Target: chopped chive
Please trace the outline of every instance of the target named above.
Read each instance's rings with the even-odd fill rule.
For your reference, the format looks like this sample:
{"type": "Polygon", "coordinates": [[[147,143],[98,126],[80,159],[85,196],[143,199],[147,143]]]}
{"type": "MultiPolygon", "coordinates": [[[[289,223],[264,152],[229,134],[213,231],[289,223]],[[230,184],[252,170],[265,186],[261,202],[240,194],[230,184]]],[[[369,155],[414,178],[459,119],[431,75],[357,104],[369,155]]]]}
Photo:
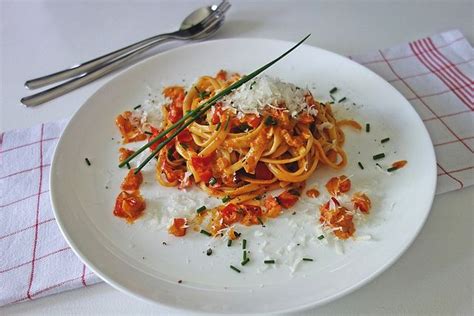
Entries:
{"type": "Polygon", "coordinates": [[[340,103],[346,100],[346,97],[341,98],[338,102],[339,103],[340,103]]]}
{"type": "Polygon", "coordinates": [[[241,270],[240,270],[234,266],[232,265],[230,265],[230,268],[235,271],[239,273],[241,273],[241,270]]]}
{"type": "Polygon", "coordinates": [[[334,102],[335,100],[335,99],[333,95],[330,95],[330,97],[334,102]]]}
{"type": "Polygon", "coordinates": [[[275,260],[264,260],[264,263],[267,264],[275,264],[275,260]]]}
{"type": "Polygon", "coordinates": [[[148,135],[152,135],[154,134],[148,131],[143,132],[148,135]]]}
{"type": "Polygon", "coordinates": [[[387,169],[388,172],[392,172],[398,169],[397,167],[391,167],[387,169]]]}
{"type": "Polygon", "coordinates": [[[200,233],[208,236],[212,236],[210,233],[205,230],[201,229],[200,233]]]}
{"type": "Polygon", "coordinates": [[[138,105],[133,108],[135,110],[141,107],[141,105],[138,105]]]}
{"type": "Polygon", "coordinates": [[[368,122],[366,125],[366,131],[367,133],[370,132],[370,125],[368,122]]]}
{"type": "Polygon", "coordinates": [[[247,264],[250,260],[251,259],[247,258],[241,262],[242,267],[243,266],[247,264]]]}
{"type": "Polygon", "coordinates": [[[212,255],[212,251],[213,252],[211,248],[210,248],[206,251],[206,255],[208,256],[212,255]]]}
{"type": "Polygon", "coordinates": [[[253,81],[250,86],[250,90],[252,90],[253,87],[256,83],[256,81],[253,81]]]}
{"type": "Polygon", "coordinates": [[[380,159],[385,158],[385,154],[384,153],[380,153],[378,154],[373,156],[373,159],[376,160],[380,159]]]}
{"type": "Polygon", "coordinates": [[[258,222],[264,227],[265,227],[265,226],[261,218],[259,217],[257,217],[258,222]]]}
{"type": "Polygon", "coordinates": [[[378,163],[376,163],[376,167],[377,166],[382,169],[383,169],[381,165],[378,163]]]}
{"type": "Polygon", "coordinates": [[[247,241],[246,239],[243,239],[242,244],[242,249],[246,249],[247,241]]]}
{"type": "Polygon", "coordinates": [[[319,240],[321,240],[325,238],[324,235],[320,235],[316,238],[319,240]]]}
{"type": "Polygon", "coordinates": [[[85,158],[85,161],[88,166],[91,166],[91,163],[89,159],[87,158],[85,158]]]}
{"type": "Polygon", "coordinates": [[[269,116],[265,118],[264,122],[266,126],[277,125],[277,120],[271,116],[269,116]]]}
{"type": "Polygon", "coordinates": [[[232,245],[232,241],[230,238],[227,243],[227,247],[230,247],[232,245]]]}
{"type": "Polygon", "coordinates": [[[206,206],[202,206],[200,207],[195,211],[198,213],[200,213],[206,210],[206,206]]]}
{"type": "Polygon", "coordinates": [[[172,160],[173,158],[174,150],[171,148],[170,148],[167,153],[167,156],[168,160],[172,160]]]}
{"type": "Polygon", "coordinates": [[[245,261],[247,258],[247,252],[245,249],[243,252],[243,260],[245,261]]]}
{"type": "Polygon", "coordinates": [[[229,116],[226,121],[224,128],[225,131],[228,127],[230,120],[230,116],[229,116]]]}
{"type": "Polygon", "coordinates": [[[389,141],[391,139],[389,138],[385,138],[381,140],[381,143],[384,143],[389,141]]]}
{"type": "Polygon", "coordinates": [[[302,258],[303,261],[315,261],[311,258],[302,258]]]}
{"type": "Polygon", "coordinates": [[[230,196],[224,196],[226,197],[222,198],[222,202],[225,203],[231,200],[230,196]]]}
{"type": "Polygon", "coordinates": [[[361,162],[358,162],[359,167],[363,170],[364,170],[364,167],[361,162]]]}
{"type": "Polygon", "coordinates": [[[216,125],[216,130],[219,130],[221,126],[221,122],[218,122],[217,127],[216,125]]]}
{"type": "Polygon", "coordinates": [[[330,90],[330,94],[331,94],[335,93],[338,89],[339,88],[335,87],[330,90]]]}
{"type": "Polygon", "coordinates": [[[212,177],[209,179],[209,184],[211,185],[215,185],[217,182],[216,178],[212,177]]]}
{"type": "Polygon", "coordinates": [[[126,163],[127,168],[130,169],[131,169],[131,167],[129,163],[126,163]]]}

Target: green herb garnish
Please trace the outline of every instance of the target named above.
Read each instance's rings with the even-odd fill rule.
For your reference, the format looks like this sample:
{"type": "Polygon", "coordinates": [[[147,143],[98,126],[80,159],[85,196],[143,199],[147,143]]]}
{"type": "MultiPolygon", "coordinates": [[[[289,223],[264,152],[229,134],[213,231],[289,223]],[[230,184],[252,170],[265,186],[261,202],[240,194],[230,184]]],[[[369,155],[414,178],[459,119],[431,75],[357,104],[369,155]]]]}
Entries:
{"type": "Polygon", "coordinates": [[[276,123],[278,123],[276,119],[271,116],[269,116],[265,118],[264,123],[267,126],[273,126],[278,124],[276,123]]]}
{"type": "Polygon", "coordinates": [[[209,180],[209,184],[211,185],[215,185],[217,183],[217,179],[213,177],[212,176],[209,180]]]}
{"type": "Polygon", "coordinates": [[[129,163],[126,164],[126,165],[128,169],[131,169],[131,167],[129,163]]]}
{"type": "Polygon", "coordinates": [[[364,167],[361,162],[358,162],[359,167],[360,167],[363,171],[364,167]]]}
{"type": "Polygon", "coordinates": [[[240,270],[234,266],[232,265],[230,265],[230,268],[235,271],[239,273],[241,273],[241,270],[240,270]]]}
{"type": "Polygon", "coordinates": [[[339,88],[335,87],[330,90],[330,94],[331,94],[335,93],[338,89],[339,88]]]}
{"type": "Polygon", "coordinates": [[[381,143],[384,143],[389,141],[391,139],[389,138],[385,138],[381,140],[381,143]]]}
{"type": "Polygon", "coordinates": [[[141,105],[138,105],[133,108],[135,110],[141,107],[141,105]]]}
{"type": "Polygon", "coordinates": [[[346,100],[346,97],[341,98],[338,102],[339,103],[340,103],[346,100]]]}
{"type": "Polygon", "coordinates": [[[148,135],[152,135],[154,134],[148,131],[143,132],[148,135]]]}
{"type": "Polygon", "coordinates": [[[303,261],[315,261],[311,258],[302,258],[303,261]]]}
{"type": "Polygon", "coordinates": [[[325,238],[324,235],[320,235],[316,238],[319,240],[321,240],[325,238]]]}
{"type": "Polygon", "coordinates": [[[91,163],[89,159],[87,158],[85,158],[85,161],[88,166],[91,166],[91,163]]]}
{"type": "Polygon", "coordinates": [[[243,260],[245,261],[247,258],[247,252],[245,249],[243,252],[243,260]]]}
{"type": "Polygon", "coordinates": [[[196,211],[198,213],[204,212],[207,208],[205,207],[207,206],[203,206],[199,207],[196,211]]]}
{"type": "Polygon", "coordinates": [[[227,247],[230,247],[232,245],[232,241],[230,238],[227,243],[227,247]]]}
{"type": "Polygon", "coordinates": [[[367,133],[370,132],[370,125],[368,122],[366,125],[366,131],[367,133]]]}
{"type": "Polygon", "coordinates": [[[247,241],[246,239],[243,239],[242,244],[242,249],[246,249],[247,241]]]}
{"type": "Polygon", "coordinates": [[[250,260],[251,259],[247,258],[241,262],[242,267],[243,266],[247,264],[250,260]]]}
{"type": "Polygon", "coordinates": [[[391,167],[387,169],[388,172],[392,172],[398,169],[397,167],[391,167]]]}
{"type": "Polygon", "coordinates": [[[216,130],[219,130],[221,126],[221,122],[219,122],[216,127],[216,130]]]}
{"type": "Polygon", "coordinates": [[[275,260],[264,260],[264,263],[267,264],[275,264],[275,260]]]}
{"type": "Polygon", "coordinates": [[[385,158],[385,154],[384,153],[380,153],[378,154],[373,156],[373,159],[376,160],[380,159],[385,158]]]}
{"type": "Polygon", "coordinates": [[[229,196],[224,196],[226,197],[222,198],[222,202],[225,203],[226,203],[231,200],[231,197],[229,196]]]}
{"type": "Polygon", "coordinates": [[[211,255],[213,251],[212,250],[210,247],[206,252],[206,255],[209,256],[211,255]]]}
{"type": "Polygon", "coordinates": [[[210,233],[205,230],[201,229],[200,233],[208,236],[212,236],[210,233]]]}

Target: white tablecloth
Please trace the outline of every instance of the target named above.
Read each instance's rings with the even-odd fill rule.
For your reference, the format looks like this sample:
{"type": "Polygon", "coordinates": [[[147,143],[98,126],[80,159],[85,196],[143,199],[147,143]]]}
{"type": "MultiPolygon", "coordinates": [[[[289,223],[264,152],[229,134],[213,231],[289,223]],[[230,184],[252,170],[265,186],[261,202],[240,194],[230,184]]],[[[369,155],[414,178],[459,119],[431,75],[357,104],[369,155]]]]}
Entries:
{"type": "MultiPolygon", "coordinates": [[[[31,126],[39,122],[56,120],[71,115],[93,91],[105,82],[106,78],[65,97],[33,110],[21,107],[18,100],[25,92],[22,86],[25,79],[48,73],[151,35],[172,29],[183,16],[202,3],[194,1],[177,4],[171,1],[137,2],[62,3],[55,1],[37,1],[33,2],[2,2],[2,36],[1,40],[2,76],[0,130],[31,126]]],[[[405,3],[382,3],[341,1],[335,4],[314,2],[254,2],[234,1],[226,25],[216,38],[239,37],[264,37],[295,40],[308,31],[313,34],[308,44],[322,47],[344,54],[357,54],[432,34],[444,30],[459,28],[473,44],[472,2],[452,4],[448,2],[428,5],[405,3]]],[[[437,196],[431,214],[425,227],[411,248],[395,265],[369,285],[346,297],[312,312],[320,314],[386,313],[467,314],[472,312],[473,257],[472,234],[472,210],[474,189],[469,189],[437,196]]],[[[40,313],[59,314],[75,312],[80,314],[130,312],[146,314],[164,313],[166,309],[138,301],[122,294],[105,284],[95,286],[5,308],[5,313],[40,313]]]]}

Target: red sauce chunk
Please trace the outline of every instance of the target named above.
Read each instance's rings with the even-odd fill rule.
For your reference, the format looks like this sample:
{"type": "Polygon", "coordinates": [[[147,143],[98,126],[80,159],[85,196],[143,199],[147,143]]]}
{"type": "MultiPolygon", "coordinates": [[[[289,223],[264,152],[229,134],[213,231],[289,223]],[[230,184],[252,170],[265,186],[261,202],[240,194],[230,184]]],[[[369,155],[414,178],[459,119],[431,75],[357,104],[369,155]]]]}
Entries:
{"type": "Polygon", "coordinates": [[[371,201],[367,195],[359,192],[354,194],[351,200],[355,209],[359,209],[362,213],[367,214],[368,214],[371,207],[371,201]]]}
{"type": "Polygon", "coordinates": [[[146,135],[140,131],[140,123],[139,119],[133,117],[131,111],[126,111],[116,117],[116,124],[121,134],[123,139],[123,143],[127,143],[145,140],[146,139],[146,135]]]}
{"type": "Polygon", "coordinates": [[[138,191],[134,191],[130,193],[126,192],[127,191],[123,191],[119,193],[116,199],[115,207],[113,213],[115,216],[120,217],[126,219],[127,222],[131,223],[133,222],[142,215],[146,205],[144,200],[138,191]]]}
{"type": "Polygon", "coordinates": [[[132,151],[134,150],[130,150],[126,148],[122,147],[120,148],[119,149],[119,161],[120,163],[127,159],[129,157],[136,152],[132,151]]]}
{"type": "Polygon", "coordinates": [[[231,225],[237,222],[240,222],[241,219],[243,214],[242,210],[236,205],[232,203],[230,203],[220,210],[220,213],[224,224],[227,225],[231,225]]]}
{"type": "Polygon", "coordinates": [[[138,190],[140,186],[143,181],[143,176],[140,170],[136,175],[135,173],[135,169],[130,169],[126,177],[124,179],[121,185],[121,189],[124,190],[129,191],[133,191],[138,190]]]}
{"type": "Polygon", "coordinates": [[[274,175],[273,174],[268,168],[265,163],[261,162],[258,162],[256,166],[255,173],[255,178],[261,180],[269,180],[273,179],[274,175]]]}
{"type": "Polygon", "coordinates": [[[191,163],[193,167],[194,168],[201,179],[201,180],[205,182],[209,182],[210,178],[213,176],[212,171],[212,163],[214,160],[215,155],[213,152],[212,154],[204,157],[196,156],[191,157],[191,163]]]}
{"type": "Polygon", "coordinates": [[[163,94],[166,97],[171,98],[172,102],[169,106],[169,114],[168,118],[172,123],[176,123],[180,119],[183,117],[183,111],[182,107],[185,96],[185,91],[183,87],[177,86],[171,86],[173,87],[168,87],[164,89],[163,94]]]}
{"type": "Polygon", "coordinates": [[[404,167],[407,163],[407,161],[405,160],[399,160],[401,161],[397,161],[392,164],[392,167],[399,169],[404,167]]]}
{"type": "Polygon", "coordinates": [[[279,216],[281,214],[282,208],[275,197],[274,197],[270,195],[265,199],[264,205],[266,209],[265,214],[266,217],[274,218],[279,216]]]}
{"type": "Polygon", "coordinates": [[[174,218],[173,221],[172,225],[168,228],[168,232],[173,235],[177,237],[181,237],[185,235],[186,233],[186,219],[184,218],[174,218]]]}
{"type": "Polygon", "coordinates": [[[316,189],[311,189],[306,191],[306,195],[311,198],[317,198],[320,194],[320,192],[316,189]]]}
{"type": "Polygon", "coordinates": [[[242,209],[244,215],[240,222],[242,224],[247,226],[256,225],[260,223],[259,219],[262,215],[262,211],[260,207],[259,206],[249,205],[241,205],[241,209],[242,209]]]}
{"type": "Polygon", "coordinates": [[[300,193],[297,189],[292,189],[282,192],[277,198],[278,203],[285,208],[289,208],[295,205],[299,199],[300,193]]]}
{"type": "Polygon", "coordinates": [[[351,187],[351,181],[344,175],[339,176],[341,177],[334,177],[329,180],[326,185],[326,188],[330,194],[330,195],[334,196],[338,196],[341,193],[345,193],[349,191],[351,187]]]}
{"type": "Polygon", "coordinates": [[[340,239],[347,239],[353,235],[355,231],[355,226],[353,222],[353,216],[349,213],[348,209],[335,203],[334,207],[330,209],[330,203],[328,202],[320,206],[320,222],[329,227],[333,229],[334,235],[340,239]]]}

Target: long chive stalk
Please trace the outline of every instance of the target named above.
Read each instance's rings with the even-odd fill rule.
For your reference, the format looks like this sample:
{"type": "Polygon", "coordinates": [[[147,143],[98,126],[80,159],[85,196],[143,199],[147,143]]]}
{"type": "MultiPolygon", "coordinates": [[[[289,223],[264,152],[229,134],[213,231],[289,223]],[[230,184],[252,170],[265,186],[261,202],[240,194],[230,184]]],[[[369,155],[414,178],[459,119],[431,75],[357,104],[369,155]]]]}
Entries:
{"type": "Polygon", "coordinates": [[[183,124],[180,128],[167,139],[159,145],[147,159],[146,159],[136,168],[135,173],[139,172],[156,154],[160,150],[176,136],[199,117],[220,99],[223,97],[252,79],[286,56],[303,43],[311,34],[309,34],[301,40],[286,52],[270,62],[254,71],[248,75],[243,77],[239,80],[215,95],[191,111],[187,112],[182,118],[163,131],[150,141],[139,149],[133,154],[119,164],[119,167],[123,167],[129,162],[136,157],[143,151],[157,142],[171,131],[178,127],[179,125],[183,124]],[[191,117],[192,117],[189,121],[185,121],[191,117]]]}

